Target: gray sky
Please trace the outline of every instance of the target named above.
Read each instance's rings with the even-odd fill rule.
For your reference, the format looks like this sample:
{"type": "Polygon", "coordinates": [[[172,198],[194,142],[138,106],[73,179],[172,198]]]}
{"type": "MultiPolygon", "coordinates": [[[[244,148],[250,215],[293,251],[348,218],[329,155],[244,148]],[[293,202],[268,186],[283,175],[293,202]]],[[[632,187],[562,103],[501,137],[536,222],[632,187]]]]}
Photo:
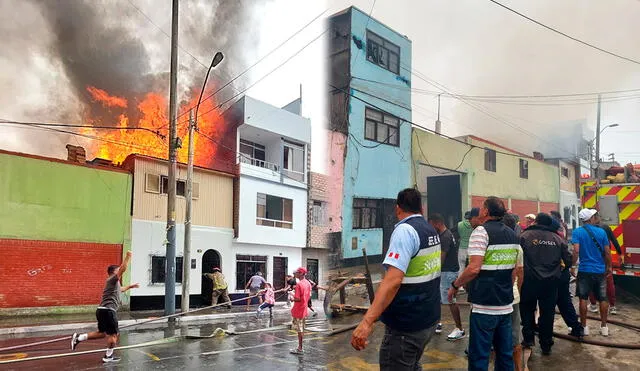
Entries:
{"type": "MultiPolygon", "coordinates": [[[[372,16],[410,38],[413,45],[413,68],[428,78],[442,84],[455,93],[469,95],[540,95],[640,89],[640,65],[627,62],[592,49],[540,27],[486,0],[395,0],[376,0],[372,16]]],[[[529,106],[480,102],[472,102],[478,108],[537,135],[532,136],[498,121],[455,99],[443,97],[441,109],[443,132],[449,135],[475,134],[528,153],[536,150],[547,137],[555,135],[553,123],[586,118],[591,130],[595,129],[596,107],[594,99],[583,101],[584,105],[559,105],[529,106]]],[[[597,1],[593,0],[566,0],[561,2],[550,0],[523,1],[503,0],[504,4],[539,21],[592,44],[633,59],[640,60],[637,37],[640,33],[640,1],[622,0],[597,1]]],[[[620,162],[640,162],[640,95],[636,91],[634,99],[603,103],[602,108],[602,125],[617,123],[620,127],[607,129],[602,135],[601,156],[613,152],[620,162]]],[[[436,96],[414,93],[412,97],[414,105],[413,115],[414,121],[433,129],[437,107],[436,96]]],[[[354,4],[367,13],[371,11],[374,0],[330,0],[331,13],[354,4]]],[[[437,92],[433,86],[413,76],[412,87],[437,92]]]]}

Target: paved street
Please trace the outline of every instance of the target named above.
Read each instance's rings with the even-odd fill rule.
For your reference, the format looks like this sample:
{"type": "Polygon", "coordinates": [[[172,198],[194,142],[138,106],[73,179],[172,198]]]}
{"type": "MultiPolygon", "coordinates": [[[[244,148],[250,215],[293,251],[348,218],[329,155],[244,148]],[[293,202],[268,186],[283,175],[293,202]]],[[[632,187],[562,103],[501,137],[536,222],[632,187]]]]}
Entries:
{"type": "MultiPolygon", "coordinates": [[[[53,359],[31,361],[2,365],[1,369],[16,370],[86,370],[107,368],[117,370],[169,369],[197,369],[272,370],[368,370],[377,368],[377,356],[384,328],[378,323],[371,339],[369,348],[362,352],[356,352],[349,345],[351,331],[329,337],[324,332],[309,332],[306,337],[305,348],[308,353],[303,356],[293,356],[287,351],[296,345],[296,335],[285,327],[290,319],[286,313],[278,313],[271,322],[267,317],[258,320],[245,317],[211,322],[193,322],[177,326],[172,330],[166,324],[123,332],[121,338],[121,346],[140,344],[144,346],[117,351],[122,361],[116,365],[104,366],[101,361],[102,352],[76,355],[53,359]],[[181,335],[210,336],[217,328],[224,328],[241,334],[199,339],[179,339],[173,342],[144,345],[149,342],[181,335]],[[267,329],[271,330],[244,333],[243,332],[267,329]]],[[[623,370],[637,369],[637,351],[594,346],[557,339],[551,357],[542,357],[539,348],[535,349],[529,364],[531,370],[569,370],[592,369],[623,370]]],[[[464,352],[468,339],[452,342],[446,341],[446,336],[453,326],[449,313],[443,310],[444,333],[434,337],[423,357],[423,369],[466,369],[467,361],[464,352]]],[[[2,354],[2,360],[20,357],[31,357],[69,352],[68,341],[59,342],[2,354]]],[[[611,319],[640,324],[640,302],[629,297],[621,296],[619,306],[621,313],[611,319]]],[[[640,344],[640,333],[610,325],[611,335],[607,340],[616,342],[640,344]]],[[[69,333],[48,333],[29,338],[19,337],[0,341],[0,347],[61,337],[69,333]]],[[[357,323],[360,314],[348,314],[331,319],[331,326],[335,328],[345,324],[357,323]]],[[[76,353],[105,347],[101,340],[80,343],[76,353]]],[[[597,322],[590,321],[593,340],[606,340],[597,333],[597,322]]],[[[319,320],[310,319],[314,330],[328,328],[328,324],[322,325],[319,320]]],[[[566,332],[566,328],[560,319],[556,318],[556,332],[566,332]]],[[[467,324],[468,306],[462,309],[463,321],[467,324]]]]}

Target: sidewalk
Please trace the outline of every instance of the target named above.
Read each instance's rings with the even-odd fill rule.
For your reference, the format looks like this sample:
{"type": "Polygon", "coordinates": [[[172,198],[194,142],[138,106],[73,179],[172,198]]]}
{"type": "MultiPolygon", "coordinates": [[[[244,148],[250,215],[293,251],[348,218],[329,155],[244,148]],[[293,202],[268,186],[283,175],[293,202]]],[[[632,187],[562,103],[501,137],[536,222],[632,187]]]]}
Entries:
{"type": "MultiPolygon", "coordinates": [[[[7,317],[0,319],[0,336],[27,334],[44,332],[71,331],[95,328],[96,324],[95,313],[83,313],[81,314],[47,315],[14,317],[7,317]]],[[[206,321],[255,316],[257,305],[252,305],[249,312],[244,305],[237,305],[230,309],[206,309],[176,317],[176,322],[206,321]]],[[[163,316],[163,311],[138,311],[134,312],[118,312],[119,327],[127,326],[154,318],[163,316]]],[[[273,310],[274,314],[279,313],[289,313],[291,309],[286,307],[285,303],[277,302],[273,310]]],[[[313,307],[317,312],[322,313],[323,301],[313,300],[313,307]]],[[[161,319],[140,326],[151,326],[166,323],[168,319],[161,319]]]]}

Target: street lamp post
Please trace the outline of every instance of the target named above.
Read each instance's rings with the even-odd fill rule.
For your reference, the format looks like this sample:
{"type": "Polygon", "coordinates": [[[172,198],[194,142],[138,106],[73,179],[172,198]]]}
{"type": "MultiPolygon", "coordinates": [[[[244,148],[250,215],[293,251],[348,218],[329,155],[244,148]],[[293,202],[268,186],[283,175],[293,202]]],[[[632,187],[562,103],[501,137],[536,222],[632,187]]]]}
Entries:
{"type": "Polygon", "coordinates": [[[190,264],[191,234],[192,192],[192,186],[194,154],[194,141],[193,143],[194,130],[197,130],[198,109],[201,102],[203,93],[211,70],[217,66],[221,62],[224,57],[221,52],[217,52],[212,60],[210,67],[208,69],[195,112],[195,119],[190,111],[189,124],[189,133],[188,156],[187,176],[185,197],[186,201],[184,226],[185,226],[183,251],[182,292],[181,309],[183,313],[189,310],[189,286],[191,263],[190,264]]]}
{"type": "MultiPolygon", "coordinates": [[[[606,126],[597,132],[595,140],[596,142],[596,177],[600,176],[599,175],[598,173],[600,162],[600,137],[602,133],[605,129],[613,127],[617,127],[620,125],[618,124],[611,124],[606,126]]],[[[599,126],[598,124],[598,128],[599,130],[599,126]]]]}

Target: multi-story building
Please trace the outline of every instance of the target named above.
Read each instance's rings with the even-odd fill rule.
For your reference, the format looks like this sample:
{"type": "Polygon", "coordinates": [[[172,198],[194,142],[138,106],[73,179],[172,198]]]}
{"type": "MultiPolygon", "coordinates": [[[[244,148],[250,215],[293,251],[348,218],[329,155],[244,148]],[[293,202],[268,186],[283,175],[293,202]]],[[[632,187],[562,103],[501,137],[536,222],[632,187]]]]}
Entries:
{"type": "Polygon", "coordinates": [[[547,159],[545,161],[559,168],[559,211],[570,230],[579,227],[578,213],[581,208],[580,193],[580,163],[575,160],[567,159],[547,159]]]}
{"type": "Polygon", "coordinates": [[[308,209],[308,224],[307,243],[302,255],[303,263],[307,268],[309,272],[309,278],[318,283],[324,283],[326,278],[325,275],[328,265],[328,241],[330,229],[328,211],[331,200],[329,192],[330,178],[326,175],[314,172],[310,172],[309,196],[308,209]]]}
{"type": "Polygon", "coordinates": [[[234,266],[226,271],[231,293],[243,292],[248,279],[259,270],[277,288],[283,288],[286,274],[303,264],[302,252],[307,242],[308,180],[309,169],[308,156],[311,139],[311,121],[300,115],[299,105],[294,102],[284,108],[279,108],[246,96],[224,112],[225,121],[237,125],[239,181],[235,190],[237,197],[236,237],[233,241],[234,266]]]}
{"type": "MultiPolygon", "coordinates": [[[[56,312],[93,310],[98,303],[107,275],[106,270],[109,265],[121,263],[124,252],[129,251],[131,218],[130,214],[132,177],[128,172],[113,166],[105,166],[99,161],[86,162],[84,149],[67,145],[69,152],[68,160],[63,160],[0,150],[0,248],[3,254],[0,266],[0,313],[8,313],[16,309],[29,307],[30,314],[41,310],[46,312],[54,307],[56,312]]],[[[128,295],[123,296],[123,304],[128,306],[128,295]]],[[[123,281],[129,283],[129,273],[125,273],[123,281]]]]}
{"type": "MultiPolygon", "coordinates": [[[[168,175],[168,160],[134,154],[127,157],[122,166],[133,174],[133,200],[131,207],[132,250],[133,254],[130,271],[132,281],[140,284],[139,288],[131,291],[131,309],[163,308],[164,302],[165,284],[168,175]]],[[[226,275],[232,277],[236,261],[232,246],[234,234],[233,226],[234,184],[237,180],[234,174],[197,167],[194,167],[193,181],[191,261],[187,265],[191,268],[190,295],[190,303],[194,305],[205,304],[211,300],[212,282],[201,274],[211,272],[214,266],[221,268],[226,275]]],[[[186,164],[179,163],[176,182],[176,285],[177,303],[180,303],[183,264],[186,175],[186,164]]]]}
{"type": "Polygon", "coordinates": [[[340,183],[342,197],[337,205],[333,206],[329,217],[341,225],[332,225],[331,238],[340,264],[344,266],[359,264],[362,260],[364,248],[372,261],[381,261],[382,255],[386,249],[396,220],[393,210],[397,193],[410,185],[411,147],[411,85],[411,44],[410,40],[357,8],[351,7],[329,17],[330,28],[329,57],[331,134],[329,143],[331,162],[329,172],[333,180],[340,183]]]}
{"type": "Polygon", "coordinates": [[[423,205],[426,213],[439,213],[444,216],[449,227],[461,220],[464,212],[473,207],[480,207],[487,196],[496,196],[502,199],[507,207],[522,220],[526,214],[559,210],[559,167],[544,162],[542,158],[536,158],[475,136],[464,136],[453,140],[425,130],[414,128],[413,163],[413,182],[423,195],[423,205]]]}

